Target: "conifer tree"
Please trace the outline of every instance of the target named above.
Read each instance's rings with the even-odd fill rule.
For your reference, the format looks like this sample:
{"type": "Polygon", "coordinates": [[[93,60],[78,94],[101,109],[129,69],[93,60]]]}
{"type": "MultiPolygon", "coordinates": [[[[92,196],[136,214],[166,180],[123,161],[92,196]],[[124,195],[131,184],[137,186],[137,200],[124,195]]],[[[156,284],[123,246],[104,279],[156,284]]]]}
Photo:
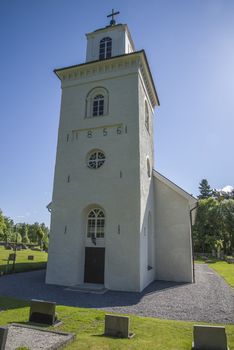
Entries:
{"type": "Polygon", "coordinates": [[[200,196],[199,194],[198,198],[200,199],[204,199],[208,198],[212,196],[212,192],[213,192],[209,184],[208,183],[207,179],[202,179],[199,185],[200,196]]]}

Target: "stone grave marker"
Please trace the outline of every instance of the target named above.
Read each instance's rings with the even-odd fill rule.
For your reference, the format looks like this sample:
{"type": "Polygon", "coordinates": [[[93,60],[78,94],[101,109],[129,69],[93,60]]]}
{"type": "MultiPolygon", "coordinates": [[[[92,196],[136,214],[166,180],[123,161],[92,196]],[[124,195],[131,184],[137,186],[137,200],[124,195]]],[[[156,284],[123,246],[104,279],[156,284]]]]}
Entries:
{"type": "Polygon", "coordinates": [[[28,255],[28,260],[34,260],[34,255],[28,255]]]}
{"type": "Polygon", "coordinates": [[[30,309],[29,322],[32,322],[44,324],[54,325],[59,322],[57,318],[57,315],[55,311],[56,307],[56,303],[54,302],[50,302],[41,300],[37,300],[33,299],[30,302],[30,309]]]}
{"type": "Polygon", "coordinates": [[[6,327],[0,327],[0,350],[5,350],[6,340],[7,340],[8,328],[6,327]]]}
{"type": "Polygon", "coordinates": [[[16,259],[16,254],[15,253],[11,253],[10,255],[9,253],[8,260],[9,261],[15,261],[16,259]]]}
{"type": "Polygon", "coordinates": [[[194,341],[192,345],[192,349],[197,350],[228,350],[226,333],[225,331],[225,327],[219,326],[196,325],[195,325],[193,331],[194,341]]]}
{"type": "Polygon", "coordinates": [[[123,316],[107,314],[105,316],[105,336],[108,336],[120,338],[131,338],[135,335],[134,334],[129,332],[130,324],[130,318],[127,316],[123,316]]]}

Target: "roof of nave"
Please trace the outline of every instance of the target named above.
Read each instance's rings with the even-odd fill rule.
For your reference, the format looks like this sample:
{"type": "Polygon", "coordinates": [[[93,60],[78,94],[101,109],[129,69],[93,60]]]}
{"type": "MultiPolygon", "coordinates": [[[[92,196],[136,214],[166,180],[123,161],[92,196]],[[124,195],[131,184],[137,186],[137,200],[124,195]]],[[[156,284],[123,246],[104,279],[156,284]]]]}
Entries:
{"type": "Polygon", "coordinates": [[[153,176],[162,182],[176,192],[186,199],[188,200],[190,205],[195,204],[198,202],[197,198],[190,194],[186,191],[167,178],[157,171],[155,170],[153,170],[153,176]]]}

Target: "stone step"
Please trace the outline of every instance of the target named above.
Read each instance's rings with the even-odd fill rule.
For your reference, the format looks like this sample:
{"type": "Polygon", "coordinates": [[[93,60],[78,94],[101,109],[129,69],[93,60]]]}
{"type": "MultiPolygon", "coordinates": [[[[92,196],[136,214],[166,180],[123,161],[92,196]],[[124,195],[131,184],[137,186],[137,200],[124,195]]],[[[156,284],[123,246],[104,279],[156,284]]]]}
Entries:
{"type": "Polygon", "coordinates": [[[107,290],[104,286],[103,284],[85,283],[83,284],[81,284],[69,287],[64,290],[78,292],[82,292],[87,293],[99,294],[103,294],[107,292],[107,290]]]}

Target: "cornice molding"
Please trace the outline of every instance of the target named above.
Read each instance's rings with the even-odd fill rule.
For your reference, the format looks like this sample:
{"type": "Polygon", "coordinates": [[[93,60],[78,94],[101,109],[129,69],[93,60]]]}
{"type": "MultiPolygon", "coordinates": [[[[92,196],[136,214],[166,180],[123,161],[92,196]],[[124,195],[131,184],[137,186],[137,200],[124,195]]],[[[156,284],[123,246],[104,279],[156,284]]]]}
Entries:
{"type": "Polygon", "coordinates": [[[146,57],[144,51],[139,51],[130,54],[113,57],[110,59],[105,60],[101,60],[64,68],[58,69],[54,71],[61,81],[63,87],[69,86],[71,82],[72,84],[76,83],[84,82],[88,79],[94,79],[98,77],[100,78],[100,73],[103,77],[103,78],[111,73],[122,73],[129,74],[129,72],[137,72],[138,68],[142,77],[150,99],[153,107],[160,104],[159,103],[153,80],[151,75],[146,57]]]}

